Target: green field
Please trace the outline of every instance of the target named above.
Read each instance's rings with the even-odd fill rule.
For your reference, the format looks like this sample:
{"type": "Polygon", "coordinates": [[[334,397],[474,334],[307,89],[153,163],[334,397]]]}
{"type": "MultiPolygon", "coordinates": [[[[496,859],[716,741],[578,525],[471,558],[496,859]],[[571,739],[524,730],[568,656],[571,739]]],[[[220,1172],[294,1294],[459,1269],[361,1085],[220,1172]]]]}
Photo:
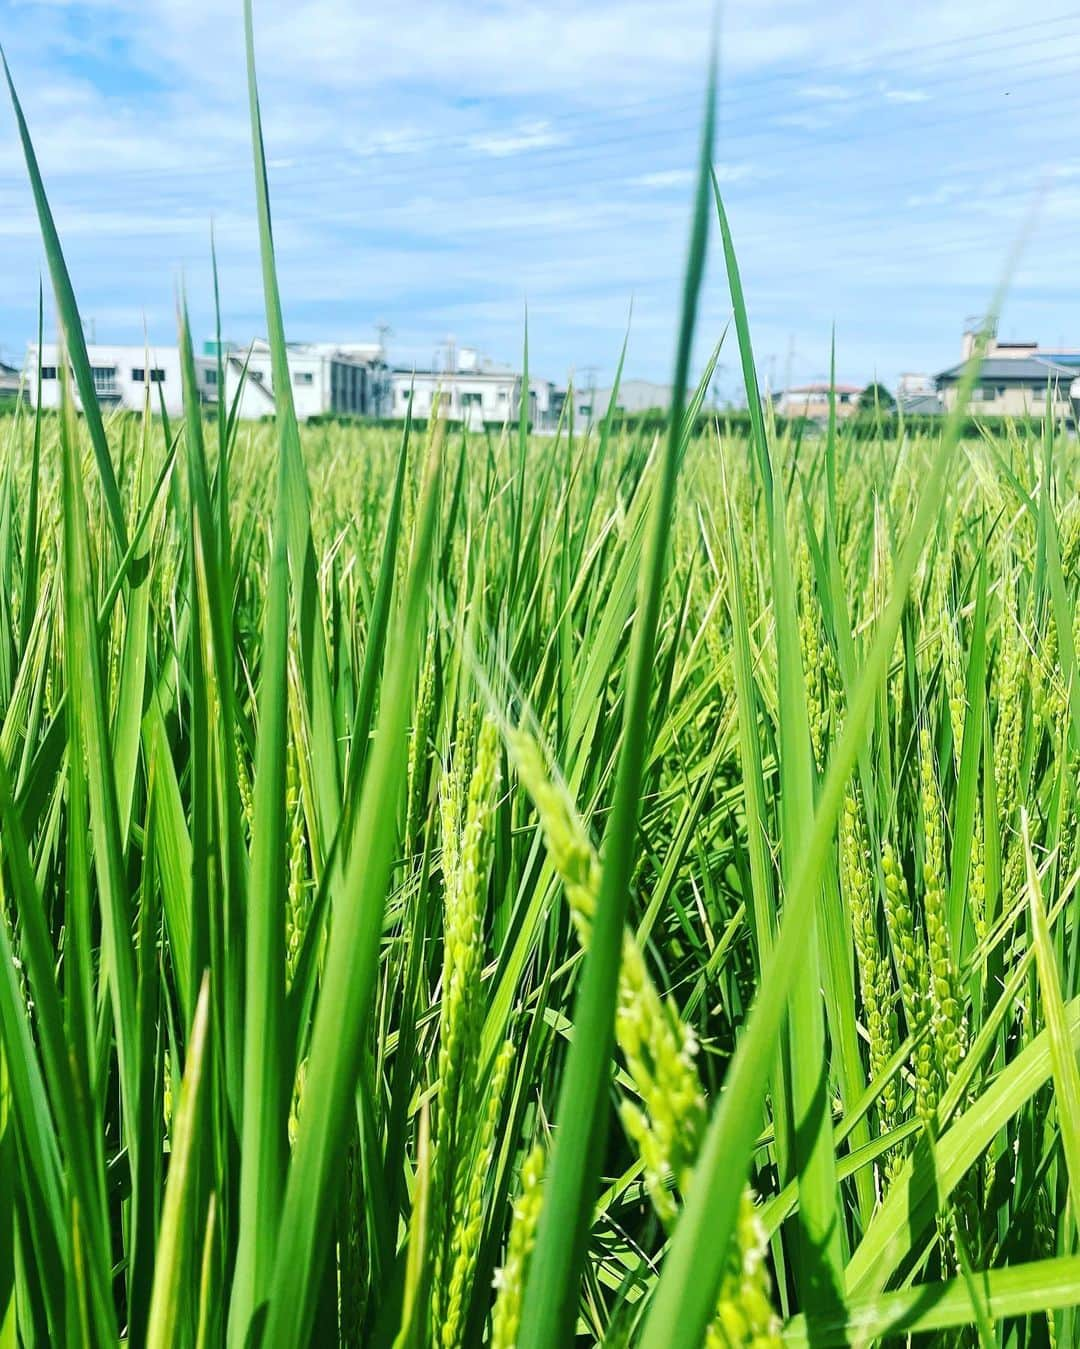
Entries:
{"type": "MultiPolygon", "coordinates": [[[[97,413],[70,283],[27,139],[56,304],[89,413],[0,418],[0,1349],[18,1345],[288,1346],[745,1346],[904,1343],[1030,1346],[1080,1343],[1080,1070],[1077,603],[1080,580],[1080,450],[1052,424],[970,435],[961,410],[938,431],[830,427],[814,438],[752,414],[748,434],[697,429],[696,398],[661,433],[602,422],[536,441],[522,428],[471,438],[452,428],[297,427],[283,376],[276,424],[247,425],[198,404],[185,315],[179,317],[191,393],[184,421],[97,413]]],[[[761,407],[733,249],[709,182],[707,128],[673,382],[685,388],[707,227],[718,215],[750,408],[761,407]]],[[[284,349],[260,140],[255,141],[269,336],[282,375],[284,349]]]]}

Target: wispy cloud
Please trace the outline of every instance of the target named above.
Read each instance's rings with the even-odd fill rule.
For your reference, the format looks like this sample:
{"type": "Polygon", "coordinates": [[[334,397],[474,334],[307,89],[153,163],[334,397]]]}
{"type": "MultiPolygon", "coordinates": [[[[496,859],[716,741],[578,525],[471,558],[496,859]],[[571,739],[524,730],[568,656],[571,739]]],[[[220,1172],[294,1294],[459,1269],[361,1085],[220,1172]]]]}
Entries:
{"type": "Polygon", "coordinates": [[[965,195],[969,189],[966,184],[960,182],[946,181],[929,190],[910,194],[905,199],[904,205],[910,208],[920,208],[943,205],[952,202],[965,195]]]}
{"type": "Polygon", "coordinates": [[[530,151],[567,144],[571,138],[566,134],[553,130],[547,121],[538,121],[523,125],[514,130],[503,132],[493,132],[470,136],[467,143],[469,148],[479,153],[498,158],[516,155],[530,151]]]}
{"type": "Polygon", "coordinates": [[[761,181],[773,176],[770,170],[759,163],[731,163],[719,162],[713,168],[718,181],[723,184],[728,184],[751,181],[761,181]]]}
{"type": "Polygon", "coordinates": [[[812,132],[825,130],[835,125],[835,121],[833,117],[823,112],[814,112],[808,110],[777,114],[772,120],[774,125],[812,132]]]}
{"type": "Polygon", "coordinates": [[[694,175],[691,170],[677,169],[652,172],[635,176],[628,180],[631,186],[652,190],[664,190],[688,186],[694,179],[694,175]]]}
{"type": "MultiPolygon", "coordinates": [[[[629,186],[650,191],[665,191],[675,189],[687,189],[695,180],[696,174],[688,169],[668,169],[632,176],[627,181],[629,186]]],[[[759,165],[752,163],[719,163],[714,166],[715,177],[722,184],[759,181],[771,175],[759,165]]]]}
{"type": "MultiPolygon", "coordinates": [[[[700,114],[709,8],[704,0],[666,0],[661,23],[653,0],[485,1],[464,9],[445,0],[415,0],[399,14],[345,0],[257,0],[256,41],[282,289],[290,333],[300,337],[365,335],[378,317],[421,349],[450,329],[504,361],[516,359],[525,295],[540,321],[529,335],[538,369],[609,359],[621,346],[628,298],[636,297],[629,371],[664,377],[669,363],[700,114]]],[[[1011,0],[916,0],[867,12],[822,0],[810,24],[799,0],[763,0],[727,14],[718,178],[733,189],[729,208],[760,355],[783,362],[792,329],[809,371],[827,365],[830,324],[838,320],[843,377],[855,380],[893,362],[920,369],[952,357],[959,317],[984,305],[1008,242],[1007,193],[1026,199],[1040,174],[1060,187],[1011,303],[1030,305],[1014,321],[1026,331],[1067,329],[1060,277],[1070,274],[1076,157],[1048,164],[1046,119],[1069,102],[1080,52],[1080,20],[1063,13],[1064,0],[1031,0],[1019,17],[1011,0]],[[1011,26],[1024,50],[991,33],[1011,26]],[[990,93],[999,74],[1014,98],[990,93]]],[[[210,329],[208,235],[214,217],[227,329],[240,341],[263,326],[239,15],[219,0],[0,0],[4,43],[24,102],[81,304],[105,338],[127,339],[126,315],[146,313],[153,341],[171,338],[175,276],[185,269],[194,323],[210,329]]],[[[37,226],[11,118],[0,107],[0,342],[18,348],[36,323],[37,226]]],[[[721,268],[713,267],[703,301],[702,341],[716,335],[730,311],[721,268]]]]}
{"type": "Polygon", "coordinates": [[[917,88],[885,88],[882,93],[886,102],[897,104],[917,104],[924,103],[930,100],[930,95],[927,91],[917,88]]]}
{"type": "Polygon", "coordinates": [[[359,137],[350,140],[351,148],[363,155],[414,155],[423,149],[425,144],[425,133],[414,127],[389,126],[374,129],[359,137]]]}
{"type": "Polygon", "coordinates": [[[855,90],[849,86],[838,84],[813,84],[805,86],[799,90],[800,96],[808,100],[819,101],[836,102],[845,101],[855,96],[855,90]]]}

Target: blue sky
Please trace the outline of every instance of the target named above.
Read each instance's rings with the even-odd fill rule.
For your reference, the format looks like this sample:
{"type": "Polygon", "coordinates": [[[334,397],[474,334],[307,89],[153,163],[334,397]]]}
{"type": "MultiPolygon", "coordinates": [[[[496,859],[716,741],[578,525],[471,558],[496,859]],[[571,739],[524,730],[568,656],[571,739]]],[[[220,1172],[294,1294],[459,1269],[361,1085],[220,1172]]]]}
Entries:
{"type": "MultiPolygon", "coordinates": [[[[532,368],[548,376],[610,379],[633,301],[627,374],[662,379],[669,373],[712,5],[696,0],[546,0],[476,0],[468,6],[431,0],[381,7],[354,0],[256,0],[257,44],[281,283],[291,338],[369,340],[385,321],[395,361],[425,364],[448,335],[506,361],[518,360],[527,300],[532,368]]],[[[1008,0],[863,5],[760,0],[725,7],[718,165],[741,263],[761,373],[773,385],[824,377],[835,323],[838,379],[857,381],[955,363],[964,319],[984,309],[1026,217],[1037,215],[1001,321],[1003,335],[1080,346],[1080,137],[1076,130],[1080,9],[1008,0]]],[[[209,231],[215,222],[226,335],[243,342],[262,329],[239,0],[0,0],[0,34],[25,107],[83,312],[101,341],[173,340],[175,287],[185,279],[196,334],[211,334],[209,231]]],[[[34,325],[41,247],[10,111],[0,111],[0,357],[19,362],[34,325]]],[[[730,309],[714,235],[698,359],[723,331],[730,309]]],[[[723,396],[737,395],[737,359],[726,350],[718,383],[723,396]]]]}

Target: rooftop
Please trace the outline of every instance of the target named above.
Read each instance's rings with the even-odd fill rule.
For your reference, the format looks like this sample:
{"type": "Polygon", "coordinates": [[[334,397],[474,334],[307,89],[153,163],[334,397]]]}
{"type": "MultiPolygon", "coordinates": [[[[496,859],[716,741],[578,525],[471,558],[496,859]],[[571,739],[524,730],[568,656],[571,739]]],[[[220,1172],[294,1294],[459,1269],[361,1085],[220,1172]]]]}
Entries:
{"type": "MultiPolygon", "coordinates": [[[[502,380],[519,378],[518,372],[508,368],[493,368],[487,367],[475,369],[449,371],[409,366],[396,366],[391,369],[393,374],[401,376],[416,376],[417,378],[455,380],[497,379],[502,380]]],[[[530,382],[537,382],[534,377],[530,382]]]]}
{"type": "Polygon", "coordinates": [[[919,394],[902,397],[898,400],[901,409],[905,414],[918,416],[925,415],[940,415],[943,411],[943,405],[940,398],[937,394],[919,394]]]}
{"type": "MultiPolygon", "coordinates": [[[[980,363],[979,379],[996,382],[1044,383],[1050,378],[1072,378],[1075,374],[1075,366],[1060,364],[1046,357],[1012,357],[986,358],[980,363]]],[[[961,380],[967,363],[962,362],[940,373],[937,377],[938,382],[952,383],[961,380]]]]}

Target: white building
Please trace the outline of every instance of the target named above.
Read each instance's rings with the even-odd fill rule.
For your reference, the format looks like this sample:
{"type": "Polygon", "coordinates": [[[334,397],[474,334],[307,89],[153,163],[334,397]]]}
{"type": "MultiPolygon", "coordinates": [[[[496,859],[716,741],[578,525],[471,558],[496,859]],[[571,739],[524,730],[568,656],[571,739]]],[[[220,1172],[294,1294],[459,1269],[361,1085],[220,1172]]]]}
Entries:
{"type": "MultiPolygon", "coordinates": [[[[1000,341],[995,330],[990,333],[976,383],[969,396],[967,408],[974,415],[1013,417],[1042,416],[1050,412],[1056,419],[1075,423],[1080,409],[1080,349],[1065,347],[1044,348],[1034,341],[1000,341]]],[[[976,345],[977,335],[975,325],[969,325],[962,336],[961,363],[939,374],[936,383],[944,407],[949,410],[956,405],[959,386],[976,345]]]]}
{"type": "MultiPolygon", "coordinates": [[[[444,371],[398,368],[390,372],[390,402],[387,415],[399,419],[405,418],[411,402],[413,417],[424,420],[431,416],[438,402],[445,420],[462,424],[469,430],[482,430],[486,425],[499,426],[518,420],[521,395],[522,378],[516,371],[479,360],[470,349],[463,349],[456,369],[444,371]]],[[[553,412],[553,385],[547,380],[530,378],[528,420],[534,428],[545,429],[551,423],[553,412]]]]}
{"type": "MultiPolygon", "coordinates": [[[[383,350],[378,344],[289,343],[287,353],[294,405],[298,421],[325,414],[368,416],[389,415],[389,394],[383,350]]],[[[223,353],[226,403],[231,409],[239,391],[238,416],[243,419],[256,419],[274,414],[273,371],[269,343],[258,338],[249,348],[232,347],[223,353]]]]}
{"type": "Polygon", "coordinates": [[[827,420],[833,406],[838,420],[848,419],[857,411],[862,386],[818,382],[799,386],[789,387],[774,395],[773,402],[776,415],[780,417],[821,421],[827,420]]]}
{"type": "MultiPolygon", "coordinates": [[[[1046,357],[995,356],[981,360],[976,384],[970,391],[966,407],[970,415],[1022,418],[1028,416],[1041,417],[1049,413],[1055,418],[1067,421],[1074,416],[1073,387],[1076,376],[1075,367],[1058,363],[1046,357]]],[[[937,375],[937,382],[944,409],[950,412],[957,404],[960,386],[967,369],[967,360],[937,375]]]]}
{"type": "MultiPolygon", "coordinates": [[[[135,411],[142,411],[146,391],[149,386],[152,412],[158,413],[162,399],[169,416],[182,415],[183,397],[179,348],[153,345],[108,345],[90,344],[87,351],[99,404],[105,411],[120,407],[135,411]]],[[[31,405],[56,410],[61,406],[61,386],[58,344],[44,343],[41,352],[41,383],[38,387],[38,343],[31,343],[28,348],[25,371],[27,392],[31,405]]],[[[213,396],[216,390],[205,382],[206,361],[197,357],[197,374],[206,396],[213,396]]],[[[81,406],[78,390],[72,380],[72,391],[77,406],[81,406]]]]}
{"type": "Polygon", "coordinates": [[[936,395],[936,384],[934,376],[926,373],[915,373],[908,372],[900,374],[897,383],[897,397],[898,401],[936,395]]]}
{"type": "MultiPolygon", "coordinates": [[[[672,385],[641,379],[627,379],[620,382],[616,395],[615,407],[619,412],[630,415],[653,411],[669,412],[671,406],[673,391],[672,385]]],[[[575,416],[579,418],[588,412],[597,422],[606,415],[611,401],[612,389],[608,387],[590,391],[575,389],[575,416]]]]}

